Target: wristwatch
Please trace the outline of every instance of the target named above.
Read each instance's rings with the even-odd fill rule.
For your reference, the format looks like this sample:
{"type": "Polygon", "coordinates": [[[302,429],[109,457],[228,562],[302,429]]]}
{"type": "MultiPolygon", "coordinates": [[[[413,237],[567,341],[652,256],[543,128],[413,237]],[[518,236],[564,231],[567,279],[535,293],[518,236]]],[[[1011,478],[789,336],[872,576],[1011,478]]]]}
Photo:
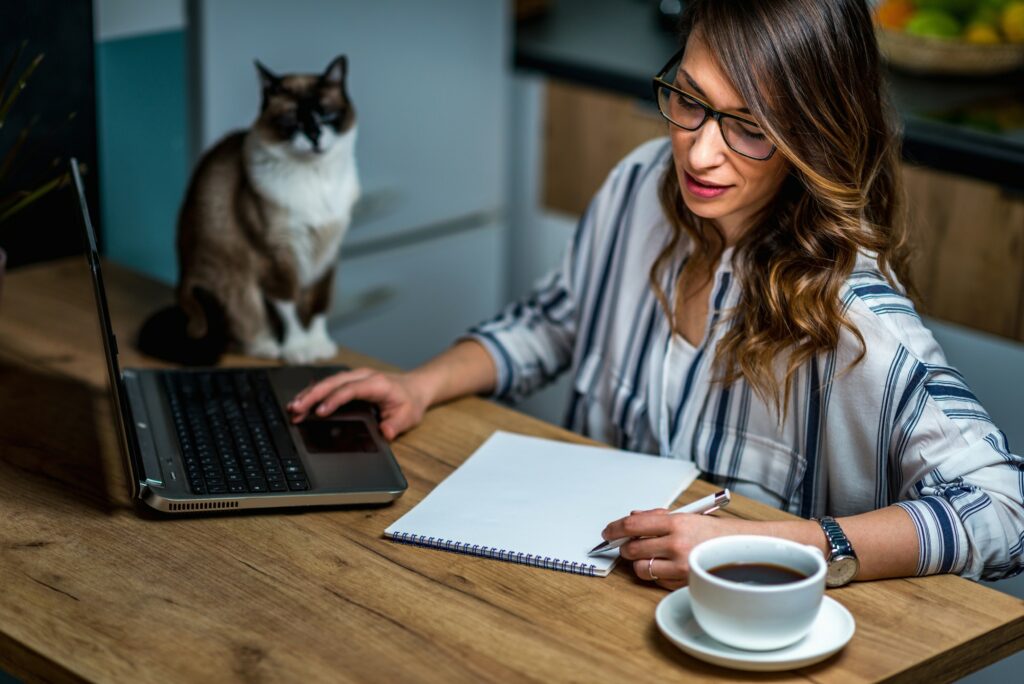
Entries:
{"type": "Polygon", "coordinates": [[[816,520],[821,526],[825,534],[829,548],[827,560],[826,586],[831,587],[838,587],[848,584],[856,575],[859,569],[859,561],[849,540],[836,520],[829,515],[816,520]]]}

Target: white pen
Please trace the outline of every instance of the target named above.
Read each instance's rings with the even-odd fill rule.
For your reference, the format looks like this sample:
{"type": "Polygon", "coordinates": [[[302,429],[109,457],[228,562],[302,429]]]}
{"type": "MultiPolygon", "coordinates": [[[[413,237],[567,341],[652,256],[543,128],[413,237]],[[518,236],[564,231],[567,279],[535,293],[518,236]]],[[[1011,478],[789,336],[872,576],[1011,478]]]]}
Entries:
{"type": "MultiPolygon", "coordinates": [[[[668,512],[670,515],[683,513],[700,514],[708,514],[725,507],[731,502],[731,496],[729,490],[725,489],[668,512]]],[[[587,553],[590,555],[615,549],[630,541],[634,537],[623,537],[609,541],[603,541],[587,553]]]]}

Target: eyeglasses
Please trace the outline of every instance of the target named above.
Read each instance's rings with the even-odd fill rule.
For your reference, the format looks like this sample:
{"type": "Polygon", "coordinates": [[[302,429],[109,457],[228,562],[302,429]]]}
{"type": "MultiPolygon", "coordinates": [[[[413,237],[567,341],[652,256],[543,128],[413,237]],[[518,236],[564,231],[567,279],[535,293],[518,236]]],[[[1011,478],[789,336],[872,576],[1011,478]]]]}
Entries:
{"type": "Polygon", "coordinates": [[[766,160],[774,154],[776,147],[765,135],[759,125],[748,119],[716,110],[708,104],[674,85],[675,78],[683,53],[680,49],[653,79],[654,94],[661,113],[670,123],[689,131],[697,131],[711,117],[717,122],[724,141],[730,149],[743,156],[757,160],[766,160]]]}

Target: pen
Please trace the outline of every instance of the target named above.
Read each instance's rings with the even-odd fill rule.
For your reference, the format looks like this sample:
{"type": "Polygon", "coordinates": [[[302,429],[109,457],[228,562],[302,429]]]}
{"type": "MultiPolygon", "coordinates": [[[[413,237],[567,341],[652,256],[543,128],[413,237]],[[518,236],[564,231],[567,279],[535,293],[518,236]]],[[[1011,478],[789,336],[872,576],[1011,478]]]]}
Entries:
{"type": "MultiPolygon", "coordinates": [[[[731,500],[729,489],[724,489],[669,512],[670,515],[682,513],[701,514],[709,514],[727,506],[731,500]]],[[[633,538],[631,537],[623,537],[614,540],[603,541],[587,553],[589,555],[618,548],[633,538]]]]}

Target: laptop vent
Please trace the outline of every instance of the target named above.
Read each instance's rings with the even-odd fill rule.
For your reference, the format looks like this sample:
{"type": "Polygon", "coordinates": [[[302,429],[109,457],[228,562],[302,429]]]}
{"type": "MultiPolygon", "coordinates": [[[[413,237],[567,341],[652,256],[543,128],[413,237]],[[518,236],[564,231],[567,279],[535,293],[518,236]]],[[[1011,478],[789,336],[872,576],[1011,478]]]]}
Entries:
{"type": "Polygon", "coordinates": [[[176,503],[170,503],[169,511],[189,511],[206,510],[236,508],[240,505],[238,501],[216,501],[212,502],[176,503]]]}

